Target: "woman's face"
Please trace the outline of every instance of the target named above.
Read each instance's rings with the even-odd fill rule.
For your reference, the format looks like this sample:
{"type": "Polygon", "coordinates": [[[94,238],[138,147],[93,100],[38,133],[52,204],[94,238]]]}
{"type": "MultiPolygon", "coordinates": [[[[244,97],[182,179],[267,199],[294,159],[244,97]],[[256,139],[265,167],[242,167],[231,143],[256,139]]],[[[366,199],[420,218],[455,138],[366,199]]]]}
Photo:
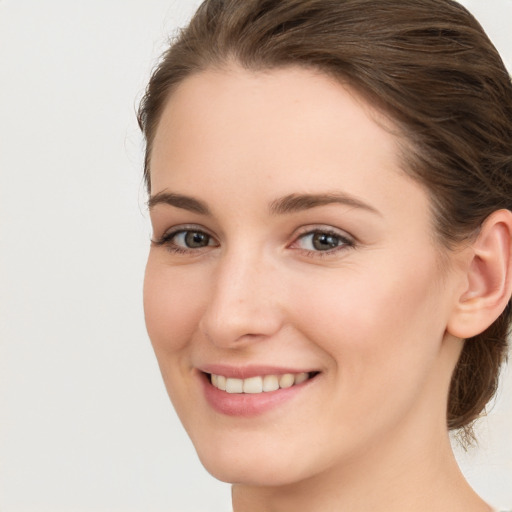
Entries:
{"type": "Polygon", "coordinates": [[[151,217],[154,235],[146,271],[144,297],[147,326],[170,397],[207,470],[222,480],[260,485],[293,483],[335,469],[360,468],[391,450],[445,433],[446,393],[461,344],[446,331],[455,298],[462,292],[456,262],[443,266],[433,232],[428,198],[423,188],[400,170],[397,143],[379,116],[355,94],[322,74],[291,68],[260,73],[234,68],[223,71],[206,71],[188,78],[171,96],[158,127],[151,157],[151,217]]]}

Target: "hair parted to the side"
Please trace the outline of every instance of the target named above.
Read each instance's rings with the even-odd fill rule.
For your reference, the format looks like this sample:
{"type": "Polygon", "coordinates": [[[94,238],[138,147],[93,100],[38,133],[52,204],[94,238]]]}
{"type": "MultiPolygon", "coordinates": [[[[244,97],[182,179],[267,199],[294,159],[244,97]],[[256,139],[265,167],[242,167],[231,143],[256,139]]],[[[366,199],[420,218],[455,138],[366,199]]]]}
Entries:
{"type": "MultiPolygon", "coordinates": [[[[280,0],[206,0],[199,8],[189,25],[178,34],[153,73],[139,109],[139,123],[146,139],[145,178],[149,189],[152,144],[161,114],[172,91],[189,76],[209,68],[223,68],[234,62],[248,69],[261,70],[290,66],[301,66],[324,72],[353,88],[394,121],[404,145],[403,169],[424,185],[430,194],[437,233],[445,248],[473,235],[488,215],[501,208],[512,210],[512,83],[499,55],[479,24],[464,7],[452,0],[280,0]]],[[[448,428],[463,429],[470,436],[472,422],[479,416],[496,391],[500,368],[507,354],[507,336],[511,318],[510,300],[505,311],[484,333],[467,340],[452,379],[447,416],[448,428]]]]}

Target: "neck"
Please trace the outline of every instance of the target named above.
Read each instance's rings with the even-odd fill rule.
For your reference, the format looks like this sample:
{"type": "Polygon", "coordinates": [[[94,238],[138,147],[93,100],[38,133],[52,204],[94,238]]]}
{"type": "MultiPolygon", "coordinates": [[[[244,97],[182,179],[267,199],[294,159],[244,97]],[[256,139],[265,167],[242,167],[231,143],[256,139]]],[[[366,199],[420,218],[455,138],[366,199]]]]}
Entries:
{"type": "Polygon", "coordinates": [[[371,510],[375,512],[432,512],[452,512],[459,509],[468,512],[490,512],[490,507],[478,497],[463,477],[454,458],[447,433],[439,432],[426,443],[419,436],[410,436],[408,440],[398,435],[395,443],[384,443],[379,446],[367,447],[364,454],[359,453],[352,461],[348,461],[341,467],[331,467],[324,472],[307,480],[279,487],[264,487],[241,485],[234,485],[232,491],[234,512],[294,512],[298,510],[306,512],[361,512],[371,510]]]}

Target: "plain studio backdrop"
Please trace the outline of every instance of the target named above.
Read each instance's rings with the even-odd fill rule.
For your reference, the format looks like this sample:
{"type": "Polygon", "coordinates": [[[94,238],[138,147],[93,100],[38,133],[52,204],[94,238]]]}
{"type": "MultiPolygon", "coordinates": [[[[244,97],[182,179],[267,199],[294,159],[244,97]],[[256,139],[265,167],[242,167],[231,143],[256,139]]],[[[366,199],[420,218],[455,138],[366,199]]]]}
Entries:
{"type": "MultiPolygon", "coordinates": [[[[142,177],[142,140],[135,121],[135,109],[151,70],[168,37],[176,27],[184,24],[199,2],[195,0],[0,0],[0,295],[0,512],[225,512],[230,510],[229,486],[213,480],[200,465],[194,451],[170,405],[144,328],[141,289],[150,234],[142,177]]],[[[468,478],[485,499],[496,505],[512,507],[512,371],[504,375],[501,392],[489,417],[479,423],[480,447],[458,455],[468,478]]],[[[476,14],[512,70],[512,0],[468,0],[464,3],[476,14]]]]}

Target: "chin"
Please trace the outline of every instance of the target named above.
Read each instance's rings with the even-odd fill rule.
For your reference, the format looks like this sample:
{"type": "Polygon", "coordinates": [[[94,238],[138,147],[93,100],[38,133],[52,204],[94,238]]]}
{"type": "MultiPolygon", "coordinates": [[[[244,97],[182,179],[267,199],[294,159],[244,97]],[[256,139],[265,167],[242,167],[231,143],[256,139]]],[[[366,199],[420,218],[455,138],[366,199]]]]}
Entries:
{"type": "Polygon", "coordinates": [[[254,449],[242,446],[238,449],[232,447],[223,449],[220,443],[216,446],[209,446],[203,450],[201,446],[195,445],[201,462],[207,471],[215,478],[221,481],[233,484],[241,484],[253,486],[281,486],[288,485],[308,477],[312,471],[311,464],[302,463],[288,454],[264,447],[254,444],[254,449]]]}
{"type": "Polygon", "coordinates": [[[213,477],[220,481],[232,484],[240,484],[259,487],[284,486],[289,485],[295,482],[302,480],[298,475],[291,474],[284,469],[275,466],[271,467],[268,462],[265,465],[261,464],[258,465],[250,462],[237,461],[232,464],[220,464],[216,462],[210,463],[210,461],[202,462],[205,468],[213,477]]]}

